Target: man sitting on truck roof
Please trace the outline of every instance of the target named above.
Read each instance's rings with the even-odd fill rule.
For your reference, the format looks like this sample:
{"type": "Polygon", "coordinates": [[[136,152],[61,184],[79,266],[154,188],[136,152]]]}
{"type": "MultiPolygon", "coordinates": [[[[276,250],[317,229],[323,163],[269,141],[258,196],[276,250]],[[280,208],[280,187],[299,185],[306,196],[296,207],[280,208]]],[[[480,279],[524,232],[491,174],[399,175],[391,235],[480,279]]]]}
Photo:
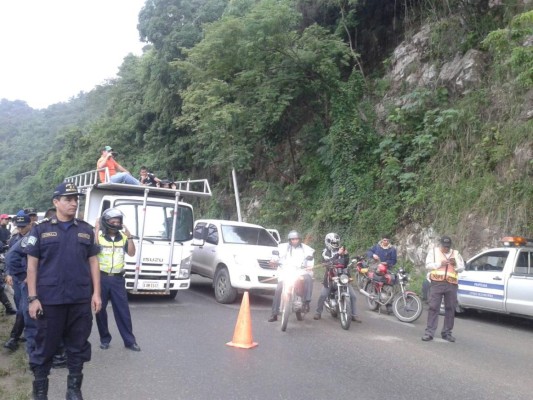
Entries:
{"type": "MultiPolygon", "coordinates": [[[[117,153],[113,151],[113,148],[109,146],[105,146],[101,152],[101,156],[97,162],[97,169],[102,169],[107,167],[109,172],[109,182],[114,183],[121,183],[135,185],[140,185],[140,182],[130,174],[130,172],[120,165],[115,159],[117,153]]],[[[99,178],[102,183],[106,183],[106,178],[104,169],[99,172],[99,178]]]]}

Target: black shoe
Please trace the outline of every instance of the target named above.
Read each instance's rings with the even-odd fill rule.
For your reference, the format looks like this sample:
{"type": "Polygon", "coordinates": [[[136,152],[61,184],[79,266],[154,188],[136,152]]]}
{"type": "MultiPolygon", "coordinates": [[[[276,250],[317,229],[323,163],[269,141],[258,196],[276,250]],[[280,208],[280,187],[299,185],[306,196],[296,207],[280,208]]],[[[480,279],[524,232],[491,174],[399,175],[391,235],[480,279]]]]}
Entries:
{"type": "Polygon", "coordinates": [[[357,322],[358,323],[362,323],[362,320],[360,319],[356,316],[351,316],[351,321],[357,322]]]}
{"type": "Polygon", "coordinates": [[[455,337],[454,337],[450,334],[446,334],[448,335],[442,335],[442,339],[443,339],[449,342],[454,342],[456,341],[455,337]]]}
{"type": "Polygon", "coordinates": [[[11,308],[6,308],[5,310],[5,314],[8,315],[13,315],[17,314],[17,311],[11,308]]]}
{"type": "Polygon", "coordinates": [[[102,343],[101,342],[100,347],[102,350],[106,350],[109,349],[110,345],[109,343],[102,343]]]}
{"type": "Polygon", "coordinates": [[[136,352],[140,352],[141,350],[141,348],[137,345],[139,344],[135,343],[133,344],[125,347],[128,349],[136,352]]]}
{"type": "Polygon", "coordinates": [[[277,315],[271,315],[271,316],[268,320],[268,322],[273,322],[277,321],[277,315]]]}
{"type": "Polygon", "coordinates": [[[316,313],[313,318],[315,320],[320,320],[321,318],[321,314],[317,313],[316,313]]]}
{"type": "Polygon", "coordinates": [[[11,338],[6,342],[4,343],[3,347],[12,351],[16,351],[18,348],[18,343],[17,339],[13,338],[11,338]]]}
{"type": "Polygon", "coordinates": [[[423,341],[429,341],[433,340],[433,337],[427,334],[426,334],[420,339],[423,341]]]}

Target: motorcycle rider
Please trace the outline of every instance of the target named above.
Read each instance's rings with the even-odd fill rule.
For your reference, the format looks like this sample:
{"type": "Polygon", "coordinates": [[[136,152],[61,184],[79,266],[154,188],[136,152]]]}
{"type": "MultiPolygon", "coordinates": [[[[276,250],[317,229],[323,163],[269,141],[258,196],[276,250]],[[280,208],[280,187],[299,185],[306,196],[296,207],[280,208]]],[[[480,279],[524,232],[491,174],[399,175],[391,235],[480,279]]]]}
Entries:
{"type": "MultiPolygon", "coordinates": [[[[367,257],[369,258],[385,264],[387,268],[387,273],[389,273],[397,262],[397,254],[396,249],[391,243],[390,238],[391,236],[387,234],[383,234],[381,240],[375,245],[370,248],[367,253],[367,257]]],[[[392,314],[392,305],[387,303],[386,308],[388,314],[392,314]]]]}
{"type": "MultiPolygon", "coordinates": [[[[342,265],[342,272],[346,273],[349,277],[348,263],[349,265],[349,256],[348,252],[344,246],[340,246],[340,238],[338,234],[334,233],[328,233],[325,238],[325,242],[326,248],[322,251],[322,256],[325,262],[331,261],[335,265],[342,265]]],[[[324,301],[329,295],[331,290],[329,277],[330,271],[326,269],[323,280],[323,286],[318,300],[316,312],[314,316],[314,320],[320,320],[324,305],[324,301]]],[[[348,288],[350,296],[351,316],[351,320],[359,323],[363,322],[358,317],[356,311],[356,296],[352,285],[348,284],[348,288]]]]}
{"type": "Polygon", "coordinates": [[[397,255],[396,248],[391,244],[390,237],[392,236],[384,234],[379,242],[368,250],[367,255],[368,259],[373,259],[379,262],[386,262],[388,270],[391,270],[397,262],[397,255]]]}
{"type": "MultiPolygon", "coordinates": [[[[304,280],[304,312],[308,312],[312,294],[312,276],[313,260],[306,260],[306,257],[313,256],[315,250],[301,242],[301,235],[295,230],[291,230],[288,235],[288,239],[289,243],[284,243],[279,245],[279,256],[272,259],[271,262],[279,265],[278,270],[280,272],[284,269],[299,269],[305,261],[307,273],[303,274],[304,280]]],[[[281,296],[283,288],[283,281],[279,280],[273,299],[272,308],[272,314],[268,321],[269,322],[277,321],[281,300],[281,296]]]]}

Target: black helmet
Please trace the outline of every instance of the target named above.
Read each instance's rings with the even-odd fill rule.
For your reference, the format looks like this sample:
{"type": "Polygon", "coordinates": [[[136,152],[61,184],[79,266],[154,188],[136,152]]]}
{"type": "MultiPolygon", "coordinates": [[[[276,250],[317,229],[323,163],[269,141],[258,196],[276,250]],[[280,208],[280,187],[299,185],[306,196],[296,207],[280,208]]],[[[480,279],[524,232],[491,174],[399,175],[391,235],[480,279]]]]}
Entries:
{"type": "Polygon", "coordinates": [[[116,230],[122,230],[123,228],[122,223],[123,225],[123,213],[119,209],[115,208],[111,208],[106,210],[105,210],[100,219],[100,224],[103,232],[106,233],[111,229],[116,230]],[[111,225],[108,221],[113,218],[120,218],[120,225],[111,225]]]}

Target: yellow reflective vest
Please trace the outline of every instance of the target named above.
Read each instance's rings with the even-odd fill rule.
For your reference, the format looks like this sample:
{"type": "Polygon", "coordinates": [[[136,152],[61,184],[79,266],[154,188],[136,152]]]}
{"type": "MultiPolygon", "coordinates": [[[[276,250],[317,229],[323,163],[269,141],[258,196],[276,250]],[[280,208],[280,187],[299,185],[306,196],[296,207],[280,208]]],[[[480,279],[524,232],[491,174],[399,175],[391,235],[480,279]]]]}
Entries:
{"type": "Polygon", "coordinates": [[[125,248],[127,241],[126,235],[118,234],[114,241],[110,240],[101,232],[99,233],[98,242],[100,247],[100,251],[98,255],[100,270],[107,273],[120,273],[124,267],[125,248]],[[117,236],[120,235],[120,240],[117,236]]]}

